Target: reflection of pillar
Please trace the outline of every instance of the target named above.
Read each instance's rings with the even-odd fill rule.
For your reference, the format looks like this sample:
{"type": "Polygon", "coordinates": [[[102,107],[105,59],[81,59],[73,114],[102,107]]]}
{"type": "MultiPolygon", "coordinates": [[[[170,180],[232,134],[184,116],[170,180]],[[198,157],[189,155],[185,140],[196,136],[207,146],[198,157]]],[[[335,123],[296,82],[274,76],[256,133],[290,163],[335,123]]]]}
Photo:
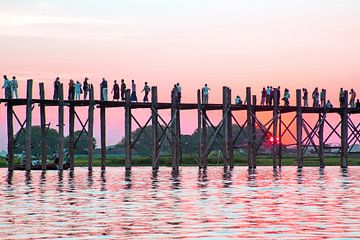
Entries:
{"type": "Polygon", "coordinates": [[[131,90],[127,89],[125,95],[125,169],[127,170],[131,170],[131,115],[130,96],[130,91],[131,90]]]}
{"type": "Polygon", "coordinates": [[[93,160],[93,136],[94,115],[94,90],[92,85],[90,85],[89,98],[88,117],[88,137],[87,141],[88,145],[88,170],[92,170],[93,160]]]}
{"type": "Polygon", "coordinates": [[[303,166],[303,160],[302,141],[302,118],[301,99],[301,91],[302,90],[298,89],[296,91],[296,116],[297,142],[297,162],[298,168],[302,168],[303,166]]]}
{"type": "Polygon", "coordinates": [[[33,83],[32,79],[28,79],[30,80],[27,80],[27,91],[26,110],[26,133],[25,137],[26,141],[26,149],[25,147],[26,153],[26,163],[25,161],[26,167],[26,171],[31,170],[31,159],[32,155],[31,150],[31,135],[32,115],[32,89],[33,83]]]}
{"type": "Polygon", "coordinates": [[[46,168],[47,153],[45,137],[46,137],[46,120],[45,105],[42,101],[46,100],[45,99],[45,96],[44,83],[39,83],[40,97],[41,102],[40,105],[40,117],[41,137],[41,165],[42,170],[45,170],[46,168]]]}
{"type": "Polygon", "coordinates": [[[101,137],[101,169],[104,170],[105,170],[106,166],[106,107],[101,102],[100,105],[100,119],[101,137]]]}
{"type": "Polygon", "coordinates": [[[344,105],[341,110],[341,167],[343,168],[347,168],[348,164],[348,141],[347,143],[348,137],[348,92],[346,91],[344,91],[344,105]]]}
{"type": "Polygon", "coordinates": [[[152,169],[155,170],[159,168],[159,162],[157,159],[157,158],[159,154],[159,149],[158,130],[158,113],[157,106],[158,102],[157,91],[157,87],[155,86],[153,86],[151,90],[152,98],[151,105],[152,103],[152,141],[153,145],[152,152],[152,169]]]}
{"type": "Polygon", "coordinates": [[[273,137],[273,168],[276,168],[277,166],[277,155],[278,149],[277,142],[278,118],[278,89],[274,89],[273,98],[273,137]]]}

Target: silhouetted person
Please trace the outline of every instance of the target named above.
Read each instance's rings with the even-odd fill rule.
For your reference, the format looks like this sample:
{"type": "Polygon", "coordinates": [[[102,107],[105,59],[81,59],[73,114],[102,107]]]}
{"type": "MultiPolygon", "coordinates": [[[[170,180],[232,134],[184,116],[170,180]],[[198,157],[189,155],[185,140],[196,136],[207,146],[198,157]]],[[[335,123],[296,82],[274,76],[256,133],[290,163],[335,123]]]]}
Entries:
{"type": "Polygon", "coordinates": [[[207,85],[206,83],[202,89],[203,104],[208,104],[208,100],[209,90],[211,90],[207,85]]]}
{"type": "Polygon", "coordinates": [[[137,102],[136,87],[135,81],[133,80],[132,79],[132,83],[131,90],[132,88],[131,94],[130,101],[135,102],[137,102]]]}
{"type": "Polygon", "coordinates": [[[182,103],[181,102],[182,92],[181,94],[182,90],[182,89],[179,83],[176,84],[177,97],[178,103],[182,103]]]}
{"type": "Polygon", "coordinates": [[[356,104],[356,108],[360,108],[360,100],[358,99],[357,98],[356,104]]]}
{"type": "Polygon", "coordinates": [[[104,101],[108,101],[107,86],[107,80],[104,78],[103,77],[101,84],[100,83],[101,95],[101,100],[104,101]]]}
{"type": "Polygon", "coordinates": [[[5,97],[6,99],[10,99],[12,98],[11,95],[12,95],[11,92],[11,83],[9,79],[8,79],[6,75],[4,75],[3,78],[4,78],[4,82],[2,87],[5,91],[5,97]]]}
{"type": "Polygon", "coordinates": [[[344,107],[345,103],[345,93],[343,89],[344,88],[340,88],[339,97],[340,107],[344,107]]]}
{"type": "Polygon", "coordinates": [[[54,89],[53,100],[59,100],[60,88],[61,83],[60,82],[59,77],[57,77],[54,82],[54,89]]]}
{"type": "Polygon", "coordinates": [[[270,92],[269,101],[269,105],[272,106],[273,102],[274,94],[274,90],[272,86],[270,86],[270,92]]]}
{"type": "Polygon", "coordinates": [[[322,89],[320,93],[320,107],[324,107],[326,103],[325,104],[325,100],[326,90],[324,89],[322,89]]]}
{"type": "Polygon", "coordinates": [[[280,105],[281,94],[280,90],[281,92],[280,87],[279,85],[277,89],[278,90],[277,93],[277,104],[280,105]]]}
{"type": "Polygon", "coordinates": [[[238,105],[242,105],[243,103],[239,95],[237,95],[235,99],[235,104],[238,105]]]}
{"type": "Polygon", "coordinates": [[[86,76],[83,83],[83,88],[84,98],[82,99],[86,100],[89,90],[89,86],[88,79],[86,76]]]}
{"type": "Polygon", "coordinates": [[[14,75],[11,81],[11,90],[12,98],[14,98],[18,99],[18,82],[15,76],[14,75]]]}
{"type": "Polygon", "coordinates": [[[150,91],[150,87],[149,87],[147,82],[145,82],[143,90],[140,92],[144,92],[145,94],[143,100],[143,102],[147,102],[149,101],[148,99],[148,95],[150,91]]]}
{"type": "Polygon", "coordinates": [[[69,82],[68,95],[68,100],[74,100],[75,92],[75,84],[73,80],[71,78],[69,82]]]}
{"type": "Polygon", "coordinates": [[[355,103],[356,93],[354,90],[355,89],[351,89],[349,93],[350,97],[350,99],[349,104],[351,108],[354,108],[355,107],[355,103]]]}
{"type": "Polygon", "coordinates": [[[113,88],[112,89],[111,93],[113,93],[113,100],[117,100],[118,101],[120,97],[119,95],[120,89],[118,84],[116,80],[114,80],[113,88]]]}
{"type": "Polygon", "coordinates": [[[178,103],[178,99],[179,101],[178,96],[177,86],[175,83],[174,86],[171,92],[171,100],[172,102],[175,101],[175,103],[178,103]]]}
{"type": "Polygon", "coordinates": [[[313,92],[312,94],[313,102],[313,107],[319,107],[319,92],[317,87],[316,87],[313,92]]]}
{"type": "Polygon", "coordinates": [[[267,93],[265,87],[263,87],[261,94],[261,103],[262,107],[264,104],[265,106],[267,93]]]}
{"type": "Polygon", "coordinates": [[[309,106],[308,103],[308,92],[306,88],[303,88],[303,93],[304,107],[308,107],[309,106]]]}
{"type": "Polygon", "coordinates": [[[288,89],[286,88],[285,87],[284,93],[284,97],[283,98],[284,102],[284,106],[289,106],[290,93],[288,89]]]}
{"type": "Polygon", "coordinates": [[[267,86],[266,91],[266,104],[267,106],[270,105],[270,99],[271,91],[270,86],[267,86]]]}
{"type": "Polygon", "coordinates": [[[75,100],[80,100],[80,95],[82,91],[82,86],[80,82],[78,81],[76,81],[75,88],[75,100]]]}
{"type": "Polygon", "coordinates": [[[324,105],[325,109],[332,109],[333,107],[332,102],[331,104],[330,100],[327,100],[327,103],[324,105]]]}
{"type": "Polygon", "coordinates": [[[123,100],[125,100],[126,87],[126,83],[125,85],[124,79],[121,79],[121,90],[120,88],[121,92],[121,100],[125,101],[123,100]]]}

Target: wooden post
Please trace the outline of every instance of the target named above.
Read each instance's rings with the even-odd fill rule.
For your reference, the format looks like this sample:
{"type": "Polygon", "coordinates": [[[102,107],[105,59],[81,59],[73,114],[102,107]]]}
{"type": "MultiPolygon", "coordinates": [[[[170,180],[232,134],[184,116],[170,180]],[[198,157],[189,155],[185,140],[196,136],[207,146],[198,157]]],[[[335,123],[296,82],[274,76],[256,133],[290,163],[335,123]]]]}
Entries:
{"type": "Polygon", "coordinates": [[[199,88],[197,91],[197,97],[198,123],[198,127],[197,129],[199,137],[198,154],[198,164],[199,168],[202,168],[203,166],[203,149],[202,134],[202,120],[201,103],[201,91],[199,88]]]}
{"type": "MultiPolygon", "coordinates": [[[[46,139],[45,141],[46,133],[46,119],[45,104],[41,102],[40,105],[40,117],[41,137],[41,165],[42,170],[46,170],[47,153],[46,144],[46,139]]],[[[40,96],[40,100],[45,100],[45,96],[44,83],[39,83],[40,96]]]]}
{"type": "Polygon", "coordinates": [[[14,143],[13,124],[13,106],[11,102],[8,102],[7,105],[7,128],[8,146],[8,171],[13,171],[14,167],[14,143]]]}
{"type": "Polygon", "coordinates": [[[174,91],[172,92],[171,109],[171,119],[172,125],[171,130],[172,132],[171,136],[172,142],[171,140],[172,158],[172,169],[176,171],[178,170],[178,158],[177,160],[178,155],[177,148],[178,150],[177,143],[177,138],[176,140],[177,132],[177,114],[175,114],[175,113],[177,109],[177,96],[176,96],[174,91]]]}
{"type": "Polygon", "coordinates": [[[177,167],[178,169],[182,160],[182,154],[181,137],[181,131],[180,110],[180,106],[178,102],[177,101],[176,107],[177,111],[176,112],[176,151],[177,167]]]}
{"type": "Polygon", "coordinates": [[[58,168],[59,170],[63,170],[64,149],[64,109],[63,90],[63,85],[61,82],[59,90],[59,96],[58,115],[58,132],[59,130],[58,137],[58,159],[59,157],[58,168]]]}
{"type": "Polygon", "coordinates": [[[278,133],[279,139],[278,155],[279,163],[279,168],[283,167],[282,166],[282,115],[280,111],[278,116],[279,118],[279,135],[278,133]]]}
{"type": "Polygon", "coordinates": [[[229,165],[228,142],[228,133],[229,125],[228,127],[229,122],[227,116],[228,103],[227,105],[228,97],[228,88],[225,86],[223,86],[223,112],[222,110],[224,124],[222,130],[224,137],[223,146],[224,164],[224,168],[227,168],[229,165]]]}
{"type": "Polygon", "coordinates": [[[256,114],[255,107],[257,103],[256,95],[253,95],[252,98],[252,106],[251,111],[253,116],[252,117],[252,121],[251,125],[252,131],[252,143],[253,145],[251,155],[252,153],[252,168],[256,168],[256,148],[255,144],[257,139],[256,132],[256,128],[255,124],[256,120],[256,114]]]}
{"type": "Polygon", "coordinates": [[[131,110],[130,95],[130,91],[131,90],[127,89],[125,95],[125,167],[126,171],[132,170],[131,169],[131,110]]]}
{"type": "Polygon", "coordinates": [[[323,113],[319,113],[319,132],[318,130],[319,137],[319,148],[320,166],[321,168],[325,167],[324,160],[324,123],[323,118],[325,118],[325,109],[323,113]]]}
{"type": "Polygon", "coordinates": [[[158,112],[157,107],[158,109],[158,104],[157,87],[153,86],[151,90],[151,95],[152,115],[152,142],[153,146],[152,153],[152,169],[155,170],[159,169],[159,161],[157,161],[157,158],[159,154],[159,148],[158,129],[158,112]]]}
{"type": "Polygon", "coordinates": [[[32,116],[32,91],[33,81],[32,79],[28,79],[27,82],[27,91],[26,110],[26,133],[25,137],[26,141],[26,149],[25,147],[26,153],[26,160],[25,162],[27,171],[31,170],[32,150],[31,134],[32,116]]]}
{"type": "Polygon", "coordinates": [[[89,94],[89,98],[88,117],[88,136],[87,140],[88,146],[88,170],[90,170],[91,172],[93,165],[93,150],[94,146],[93,139],[93,135],[94,115],[94,89],[92,84],[90,85],[89,94]]]}
{"type": "Polygon", "coordinates": [[[278,116],[278,97],[277,97],[279,93],[278,94],[278,89],[275,88],[274,90],[273,99],[273,136],[273,168],[277,168],[277,153],[278,151],[277,140],[278,132],[277,134],[278,116]]]}
{"type": "Polygon", "coordinates": [[[303,159],[302,140],[302,117],[301,98],[301,91],[302,90],[298,89],[296,91],[296,119],[297,145],[297,164],[298,168],[302,168],[303,166],[303,159]]]}
{"type": "Polygon", "coordinates": [[[100,105],[100,119],[101,137],[101,169],[104,170],[105,170],[106,166],[106,109],[102,102],[100,105]]]}
{"type": "Polygon", "coordinates": [[[228,88],[227,99],[227,104],[229,109],[228,118],[228,137],[227,142],[228,142],[229,160],[230,168],[232,169],[234,166],[234,158],[233,143],[233,139],[232,124],[232,120],[231,103],[231,90],[232,89],[228,88]]]}
{"type": "Polygon", "coordinates": [[[347,168],[348,164],[348,118],[348,91],[344,91],[344,105],[342,109],[341,110],[341,168],[347,168]]]}
{"type": "Polygon", "coordinates": [[[74,150],[75,146],[74,137],[74,133],[75,115],[75,107],[73,102],[70,102],[69,109],[69,153],[70,169],[73,170],[74,168],[74,150]]]}
{"type": "Polygon", "coordinates": [[[253,150],[253,134],[251,110],[251,89],[252,88],[248,87],[246,89],[246,94],[247,112],[247,126],[248,144],[248,165],[249,169],[253,169],[255,166],[254,167],[253,150]]]}

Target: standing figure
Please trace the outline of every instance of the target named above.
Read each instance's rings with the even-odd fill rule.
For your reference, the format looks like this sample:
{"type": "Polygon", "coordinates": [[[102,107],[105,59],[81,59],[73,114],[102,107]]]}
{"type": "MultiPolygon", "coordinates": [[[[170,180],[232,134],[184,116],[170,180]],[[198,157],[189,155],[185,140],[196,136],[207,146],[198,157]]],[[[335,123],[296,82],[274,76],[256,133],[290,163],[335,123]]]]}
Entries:
{"type": "Polygon", "coordinates": [[[278,90],[277,93],[277,104],[280,105],[281,94],[280,90],[281,92],[280,87],[279,85],[277,89],[278,90]]]}
{"type": "Polygon", "coordinates": [[[270,92],[269,101],[269,105],[272,106],[273,102],[274,94],[274,90],[272,86],[270,86],[270,92]]]}
{"type": "Polygon", "coordinates": [[[264,86],[261,92],[261,106],[265,105],[267,93],[266,94],[266,90],[264,86]]]}
{"type": "Polygon", "coordinates": [[[349,93],[350,95],[350,100],[349,104],[351,108],[355,108],[356,107],[355,103],[356,93],[354,90],[355,89],[351,89],[349,93]]]}
{"type": "Polygon", "coordinates": [[[76,81],[75,88],[75,100],[80,100],[80,95],[82,91],[82,86],[80,82],[78,81],[76,81]]]}
{"type": "Polygon", "coordinates": [[[2,87],[5,91],[5,98],[7,99],[11,99],[11,82],[7,77],[6,75],[3,76],[4,80],[4,83],[2,87]]]}
{"type": "Polygon", "coordinates": [[[203,104],[208,104],[208,98],[209,90],[211,90],[207,85],[206,83],[205,85],[202,89],[203,104]]]}
{"type": "Polygon", "coordinates": [[[243,103],[239,95],[237,95],[235,99],[235,104],[238,105],[242,105],[243,103]]]}
{"type": "Polygon", "coordinates": [[[14,98],[18,99],[18,82],[15,76],[13,76],[11,83],[11,88],[12,98],[14,98]]]}
{"type": "Polygon", "coordinates": [[[285,87],[284,93],[284,97],[282,98],[284,101],[284,106],[289,106],[289,102],[290,94],[289,90],[286,88],[285,87]]]}
{"type": "Polygon", "coordinates": [[[324,89],[322,89],[320,93],[320,105],[321,107],[325,107],[325,106],[326,102],[325,104],[326,90],[324,89]]]}
{"type": "Polygon", "coordinates": [[[68,95],[68,100],[74,100],[75,90],[75,84],[73,80],[71,78],[69,82],[68,95]]]}
{"type": "Polygon", "coordinates": [[[304,107],[308,107],[309,106],[308,103],[308,92],[306,88],[303,88],[303,93],[304,107]]]}
{"type": "Polygon", "coordinates": [[[339,97],[340,107],[344,107],[345,101],[345,93],[343,89],[344,88],[340,88],[339,97]]]}
{"type": "Polygon", "coordinates": [[[59,100],[60,88],[61,83],[60,82],[59,77],[57,77],[54,82],[54,89],[53,100],[59,100]]]}
{"type": "Polygon", "coordinates": [[[181,93],[182,89],[179,83],[177,83],[176,86],[177,93],[177,97],[178,103],[181,103],[181,99],[182,95],[181,93]]]}
{"type": "Polygon", "coordinates": [[[132,80],[132,90],[131,94],[130,101],[135,102],[137,102],[136,89],[136,85],[134,80],[132,80]]]}
{"type": "Polygon", "coordinates": [[[319,107],[319,94],[317,86],[312,93],[313,103],[313,107],[319,107]]]}
{"type": "Polygon", "coordinates": [[[143,89],[144,90],[140,91],[145,93],[143,100],[143,102],[147,102],[149,101],[148,99],[148,95],[150,91],[150,87],[148,86],[148,82],[145,82],[145,84],[143,89]]]}
{"type": "Polygon", "coordinates": [[[84,95],[83,99],[86,100],[89,90],[89,86],[88,79],[86,76],[83,83],[83,91],[84,95]]]}
{"type": "Polygon", "coordinates": [[[107,88],[107,80],[104,78],[102,78],[102,81],[100,85],[101,93],[101,101],[108,101],[107,88]]]}
{"type": "Polygon", "coordinates": [[[266,91],[266,105],[268,106],[270,102],[270,97],[271,91],[270,90],[270,86],[267,86],[266,91]]]}
{"type": "Polygon", "coordinates": [[[121,84],[120,88],[121,94],[121,100],[124,101],[125,99],[126,87],[126,83],[125,85],[124,79],[121,79],[121,84]]]}
{"type": "Polygon", "coordinates": [[[118,85],[116,80],[114,80],[113,88],[112,89],[111,93],[113,93],[113,100],[115,100],[119,101],[119,96],[120,98],[119,94],[120,88],[119,90],[119,85],[118,85]]]}
{"type": "Polygon", "coordinates": [[[178,100],[179,102],[178,93],[177,86],[175,83],[174,86],[171,92],[171,102],[178,103],[179,103],[178,100]]]}

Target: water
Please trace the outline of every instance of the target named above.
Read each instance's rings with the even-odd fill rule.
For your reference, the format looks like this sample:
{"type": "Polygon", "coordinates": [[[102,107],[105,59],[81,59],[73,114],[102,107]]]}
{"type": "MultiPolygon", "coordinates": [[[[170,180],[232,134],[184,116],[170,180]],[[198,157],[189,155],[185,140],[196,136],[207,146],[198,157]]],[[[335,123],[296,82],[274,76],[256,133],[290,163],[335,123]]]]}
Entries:
{"type": "Polygon", "coordinates": [[[74,173],[51,171],[46,172],[34,171],[28,174],[18,171],[9,176],[6,169],[0,169],[0,239],[52,239],[56,238],[73,239],[166,239],[170,238],[235,239],[243,238],[272,239],[282,238],[289,239],[317,239],[324,238],[343,239],[360,238],[360,167],[350,167],[345,173],[338,167],[327,167],[322,171],[317,168],[304,168],[302,172],[297,172],[297,167],[285,167],[280,171],[275,171],[270,167],[258,167],[255,173],[249,173],[245,167],[237,167],[231,172],[224,173],[222,167],[210,167],[206,174],[198,173],[197,167],[182,167],[178,175],[172,174],[170,168],[161,168],[157,175],[153,175],[149,167],[134,167],[130,175],[126,175],[123,168],[108,168],[104,174],[97,167],[91,174],[84,168],[77,168],[74,173]]]}

